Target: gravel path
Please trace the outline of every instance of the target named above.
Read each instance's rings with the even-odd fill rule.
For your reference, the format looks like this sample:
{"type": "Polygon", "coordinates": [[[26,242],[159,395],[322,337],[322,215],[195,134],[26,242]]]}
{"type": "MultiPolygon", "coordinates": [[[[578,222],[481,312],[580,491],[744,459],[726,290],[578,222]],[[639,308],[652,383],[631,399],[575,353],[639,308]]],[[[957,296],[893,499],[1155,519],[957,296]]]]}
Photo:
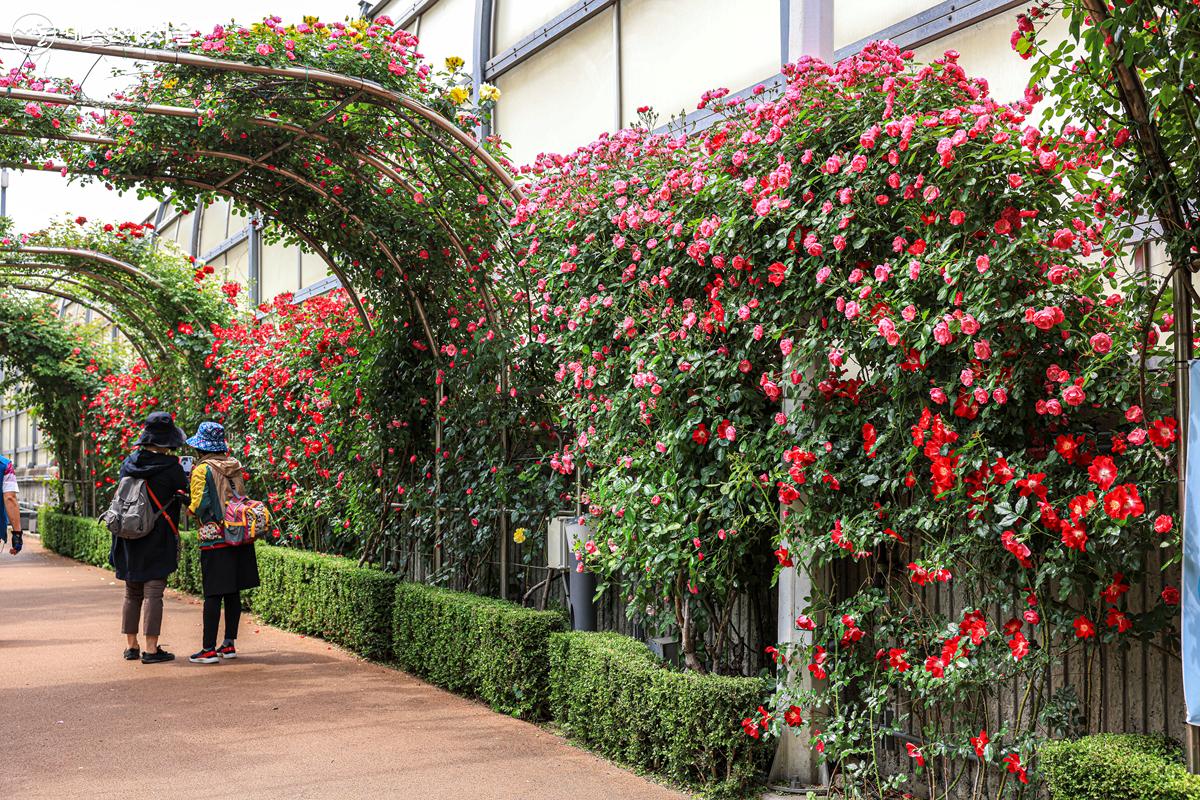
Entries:
{"type": "Polygon", "coordinates": [[[478,800],[565,798],[572,800],[681,800],[685,797],[610,764],[533,725],[493,713],[484,706],[441,691],[403,673],[363,661],[324,642],[274,629],[244,617],[238,646],[243,658],[211,667],[189,664],[185,657],[200,646],[200,605],[194,598],[168,592],[162,644],[181,658],[170,664],[150,665],[123,661],[119,617],[123,586],[110,573],[49,554],[31,536],[21,556],[0,555],[0,797],[14,800],[190,797],[478,800]]]}

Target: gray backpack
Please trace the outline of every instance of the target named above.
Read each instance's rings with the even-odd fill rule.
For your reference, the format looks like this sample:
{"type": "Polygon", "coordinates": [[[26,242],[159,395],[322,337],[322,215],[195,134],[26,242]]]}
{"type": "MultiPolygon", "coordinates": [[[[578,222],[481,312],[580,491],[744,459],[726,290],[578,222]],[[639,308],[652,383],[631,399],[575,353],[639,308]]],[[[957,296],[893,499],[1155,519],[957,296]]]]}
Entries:
{"type": "MultiPolygon", "coordinates": [[[[151,533],[159,516],[165,511],[144,479],[126,476],[120,479],[109,509],[101,515],[100,522],[114,535],[122,539],[134,540],[143,538],[151,533]]],[[[175,528],[168,516],[167,521],[175,528]]]]}

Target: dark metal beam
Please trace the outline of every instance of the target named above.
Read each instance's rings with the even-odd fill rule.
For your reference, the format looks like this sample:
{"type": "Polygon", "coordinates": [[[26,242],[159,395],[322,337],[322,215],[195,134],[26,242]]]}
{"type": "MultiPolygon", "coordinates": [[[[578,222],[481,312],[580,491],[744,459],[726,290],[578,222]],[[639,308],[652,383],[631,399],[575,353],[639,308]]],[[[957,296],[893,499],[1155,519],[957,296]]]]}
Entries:
{"type": "Polygon", "coordinates": [[[904,48],[916,48],[1010,10],[1029,4],[1027,0],[948,0],[835,51],[835,60],[840,60],[861,51],[869,42],[882,39],[889,39],[904,48]]]}
{"type": "MultiPolygon", "coordinates": [[[[493,38],[494,0],[475,0],[475,11],[473,35],[472,70],[475,100],[478,104],[480,86],[487,81],[485,75],[487,62],[491,58],[493,38]]],[[[477,131],[478,138],[485,139],[491,132],[491,124],[481,124],[477,131]]]]}
{"type": "MultiPolygon", "coordinates": [[[[423,13],[435,4],[438,0],[418,0],[411,2],[394,14],[390,14],[397,28],[406,29],[423,13]]],[[[373,19],[383,12],[391,0],[381,0],[368,9],[365,15],[368,19],[373,19]]]]}
{"type": "MultiPolygon", "coordinates": [[[[702,132],[713,125],[722,118],[721,113],[710,108],[696,110],[687,114],[681,121],[677,118],[661,125],[655,129],[654,133],[685,133],[690,134],[702,132]]],[[[734,98],[749,98],[753,97],[758,86],[764,86],[764,94],[769,94],[785,85],[783,74],[777,74],[755,85],[729,95],[723,99],[734,98]]]]}
{"type": "Polygon", "coordinates": [[[590,19],[615,4],[618,0],[580,0],[569,8],[537,28],[514,45],[498,53],[487,61],[484,70],[484,79],[490,82],[542,50],[556,40],[564,36],[590,19]]]}

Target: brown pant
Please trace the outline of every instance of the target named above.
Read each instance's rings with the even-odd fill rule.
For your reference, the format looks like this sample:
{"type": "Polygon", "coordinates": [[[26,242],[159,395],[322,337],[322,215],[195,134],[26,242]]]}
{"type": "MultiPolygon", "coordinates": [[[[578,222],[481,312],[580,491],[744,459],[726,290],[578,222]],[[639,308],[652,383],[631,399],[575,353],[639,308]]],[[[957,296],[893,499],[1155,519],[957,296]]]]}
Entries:
{"type": "Polygon", "coordinates": [[[144,633],[148,636],[156,636],[160,635],[163,613],[163,596],[167,580],[155,580],[143,582],[126,581],[126,586],[122,620],[122,634],[135,634],[139,632],[138,623],[144,600],[145,604],[144,621],[144,633]]]}

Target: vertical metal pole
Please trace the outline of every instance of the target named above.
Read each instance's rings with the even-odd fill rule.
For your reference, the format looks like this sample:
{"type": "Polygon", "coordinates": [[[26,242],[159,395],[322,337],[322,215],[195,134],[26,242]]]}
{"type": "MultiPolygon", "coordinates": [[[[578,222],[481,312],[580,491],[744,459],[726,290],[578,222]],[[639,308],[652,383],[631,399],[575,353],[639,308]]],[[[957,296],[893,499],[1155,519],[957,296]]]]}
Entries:
{"type": "Polygon", "coordinates": [[[7,192],[10,181],[10,174],[8,168],[0,169],[0,217],[7,217],[7,192]]]}
{"type": "Polygon", "coordinates": [[[202,227],[202,219],[208,207],[207,205],[198,205],[193,211],[194,216],[192,222],[192,239],[189,249],[189,254],[194,258],[199,258],[200,254],[200,243],[202,227]]]}
{"type": "MultiPolygon", "coordinates": [[[[499,567],[500,595],[501,599],[507,599],[508,595],[509,571],[509,540],[507,510],[505,505],[501,504],[498,510],[499,516],[499,529],[500,543],[499,567]]],[[[506,405],[508,401],[509,382],[508,367],[504,365],[501,371],[500,381],[501,395],[501,405],[506,405]]],[[[509,456],[509,433],[506,421],[500,431],[501,441],[502,463],[507,465],[509,456]]]]}
{"type": "Polygon", "coordinates": [[[252,305],[255,309],[263,302],[262,285],[262,244],[261,229],[262,219],[256,211],[250,218],[248,224],[248,244],[250,294],[252,305]]]}
{"type": "MultiPolygon", "coordinates": [[[[493,0],[476,0],[475,11],[472,66],[473,94],[478,104],[480,87],[486,80],[486,65],[492,54],[493,0]]],[[[476,131],[478,138],[482,140],[492,133],[492,125],[485,123],[479,126],[476,131]]]]}
{"type": "Polygon", "coordinates": [[[435,395],[435,460],[434,529],[435,533],[434,552],[434,569],[435,573],[441,570],[443,558],[442,549],[442,527],[440,503],[441,501],[443,426],[441,420],[441,410],[443,391],[441,383],[437,383],[435,395]]]}
{"type": "Polygon", "coordinates": [[[623,95],[623,70],[622,47],[621,4],[618,0],[614,7],[613,16],[613,24],[615,75],[615,94],[614,129],[620,129],[624,126],[623,95]]]}

